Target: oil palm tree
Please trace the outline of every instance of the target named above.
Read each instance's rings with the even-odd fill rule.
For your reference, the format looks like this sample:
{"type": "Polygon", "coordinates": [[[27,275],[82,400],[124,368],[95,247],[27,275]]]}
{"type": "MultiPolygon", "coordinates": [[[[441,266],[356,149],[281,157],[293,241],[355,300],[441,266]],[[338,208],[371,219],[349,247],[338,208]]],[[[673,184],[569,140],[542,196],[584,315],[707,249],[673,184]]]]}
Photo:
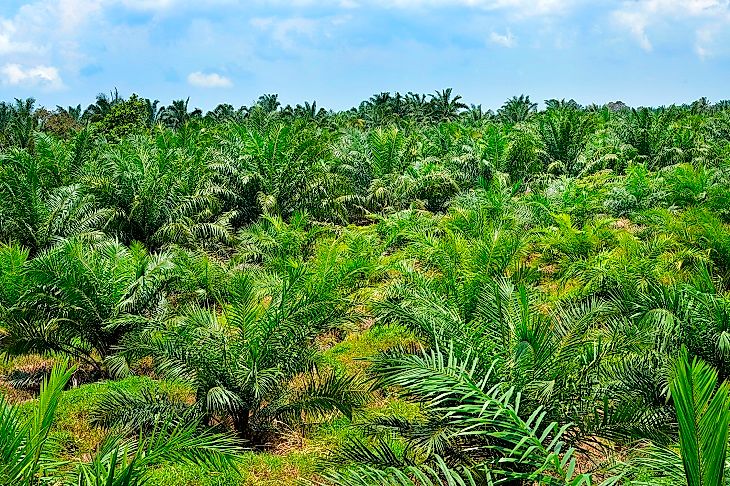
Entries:
{"type": "Polygon", "coordinates": [[[448,88],[441,91],[437,91],[430,96],[429,104],[430,104],[432,113],[435,119],[441,121],[450,121],[456,119],[460,111],[468,108],[468,105],[462,102],[462,97],[459,95],[452,96],[452,88],[448,88]]]}
{"type": "Polygon", "coordinates": [[[340,198],[343,185],[338,175],[332,172],[327,164],[330,154],[330,134],[302,120],[296,120],[288,125],[278,120],[266,118],[260,120],[250,119],[243,125],[230,125],[219,139],[219,145],[211,151],[211,157],[215,161],[212,167],[219,185],[230,189],[222,193],[228,208],[239,212],[243,222],[251,220],[261,213],[279,214],[287,219],[297,211],[305,211],[318,218],[340,219],[345,211],[340,198]]]}
{"type": "Polygon", "coordinates": [[[543,152],[546,159],[545,163],[548,171],[560,174],[577,175],[583,167],[580,158],[588,136],[594,132],[591,118],[583,113],[576,107],[568,103],[554,103],[538,118],[538,131],[543,147],[543,152]]]}
{"type": "Polygon", "coordinates": [[[105,93],[98,94],[94,103],[90,104],[83,112],[82,119],[92,122],[99,122],[110,112],[112,107],[124,101],[120,96],[116,87],[113,92],[112,91],[108,97],[105,93]]]}
{"type": "Polygon", "coordinates": [[[207,163],[198,151],[187,148],[185,138],[168,138],[163,132],[155,141],[144,137],[133,137],[127,138],[105,151],[102,158],[89,168],[85,179],[90,192],[101,207],[112,209],[115,216],[107,230],[126,242],[142,241],[155,248],[172,244],[193,247],[202,242],[219,243],[228,241],[231,232],[230,219],[235,215],[219,210],[219,189],[213,180],[207,163]]]}
{"type": "Polygon", "coordinates": [[[574,452],[560,440],[568,427],[544,421],[545,415],[540,408],[528,411],[522,409],[519,392],[504,384],[495,384],[490,372],[480,372],[490,368],[469,355],[459,358],[448,350],[435,349],[413,355],[383,355],[375,360],[373,372],[379,386],[396,386],[401,395],[423,404],[422,418],[414,423],[395,418],[378,420],[368,426],[380,438],[369,444],[355,440],[345,446],[336,457],[339,468],[326,474],[327,484],[356,485],[376,481],[380,484],[439,484],[444,481],[454,484],[497,484],[521,481],[555,485],[561,484],[570,485],[592,484],[589,474],[576,474],[574,452]],[[407,445],[400,454],[387,441],[388,434],[404,437],[407,445]]]}
{"type": "Polygon", "coordinates": [[[532,117],[536,113],[537,107],[537,103],[531,102],[529,96],[521,95],[519,97],[515,96],[506,101],[498,111],[497,116],[504,122],[510,124],[514,124],[525,121],[532,117]]]}
{"type": "Polygon", "coordinates": [[[4,398],[0,399],[0,484],[33,486],[61,479],[69,484],[90,485],[105,484],[123,486],[136,486],[148,484],[149,474],[154,466],[166,463],[185,463],[212,470],[233,469],[235,457],[240,451],[230,436],[199,430],[196,423],[192,422],[177,426],[162,424],[148,434],[132,439],[112,434],[108,436],[99,449],[88,462],[70,463],[57,455],[53,438],[49,433],[56,422],[56,414],[63,391],[75,369],[62,363],[53,368],[50,376],[43,382],[37,405],[29,417],[22,415],[20,409],[9,404],[4,398]]]}
{"type": "Polygon", "coordinates": [[[632,484],[645,484],[701,486],[726,486],[728,473],[727,455],[728,441],[728,427],[730,423],[730,389],[727,382],[719,383],[716,371],[701,360],[690,358],[684,349],[675,361],[671,371],[670,390],[676,413],[675,417],[678,427],[678,443],[667,445],[650,445],[638,448],[633,459],[626,464],[622,475],[633,479],[632,484]],[[648,480],[640,478],[648,473],[652,477],[648,480]]]}
{"type": "Polygon", "coordinates": [[[167,254],[151,255],[140,244],[128,248],[116,242],[104,242],[89,246],[78,240],[71,240],[24,263],[16,276],[22,276],[25,287],[17,300],[7,304],[3,310],[4,322],[1,343],[3,351],[12,354],[33,352],[40,353],[58,352],[80,359],[99,376],[107,375],[106,361],[125,333],[138,327],[151,318],[164,295],[172,265],[167,254]]]}
{"type": "Polygon", "coordinates": [[[160,123],[169,128],[173,129],[177,129],[185,125],[188,121],[202,117],[202,111],[197,108],[191,111],[188,109],[189,98],[182,100],[173,100],[172,104],[166,107],[161,108],[158,116],[160,123]]]}
{"type": "Polygon", "coordinates": [[[328,282],[315,283],[304,268],[289,268],[280,286],[274,293],[263,298],[257,291],[251,278],[243,274],[233,282],[231,304],[225,307],[222,316],[213,311],[199,309],[175,319],[161,329],[151,328],[124,345],[130,358],[151,354],[157,358],[159,373],[188,381],[195,390],[197,408],[206,421],[229,419],[241,436],[258,444],[271,432],[275,420],[282,420],[295,424],[311,414],[315,415],[338,411],[349,416],[363,399],[365,391],[350,377],[319,369],[313,340],[322,333],[338,328],[348,318],[343,312],[342,301],[328,282]]]}
{"type": "Polygon", "coordinates": [[[35,154],[20,150],[11,150],[3,154],[0,169],[0,238],[6,241],[15,241],[27,247],[34,254],[57,244],[70,237],[97,239],[101,238],[106,225],[114,215],[114,210],[98,205],[93,195],[86,192],[82,185],[78,183],[89,155],[89,132],[83,129],[68,143],[58,141],[45,134],[36,134],[35,154]]]}

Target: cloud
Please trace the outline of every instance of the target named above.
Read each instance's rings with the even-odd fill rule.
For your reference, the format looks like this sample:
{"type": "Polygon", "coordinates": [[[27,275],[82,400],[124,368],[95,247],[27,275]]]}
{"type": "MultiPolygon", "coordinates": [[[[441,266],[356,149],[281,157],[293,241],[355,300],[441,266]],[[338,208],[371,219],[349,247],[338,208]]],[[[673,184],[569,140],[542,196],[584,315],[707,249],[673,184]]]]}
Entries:
{"type": "Polygon", "coordinates": [[[644,0],[640,2],[634,1],[624,1],[611,14],[614,21],[621,28],[629,32],[643,50],[649,51],[653,50],[653,44],[649,36],[649,31],[652,27],[661,26],[679,27],[684,26],[693,26],[695,31],[695,51],[699,57],[703,58],[710,54],[708,44],[712,42],[716,31],[730,28],[730,3],[726,0],[644,0]]]}
{"type": "Polygon", "coordinates": [[[646,30],[648,22],[648,18],[640,12],[616,11],[613,16],[615,20],[619,25],[628,30],[638,43],[642,49],[648,52],[654,48],[647,34],[646,30]]]}
{"type": "Polygon", "coordinates": [[[492,43],[508,48],[514,47],[516,43],[516,39],[513,35],[511,31],[508,29],[505,34],[500,34],[494,31],[490,33],[489,39],[492,43]]]}
{"type": "Polygon", "coordinates": [[[124,7],[135,10],[152,11],[169,9],[177,3],[175,0],[121,0],[119,3],[124,7]]]}
{"type": "Polygon", "coordinates": [[[571,11],[581,0],[389,0],[378,0],[379,6],[393,6],[401,8],[417,8],[424,9],[438,7],[446,8],[453,7],[464,7],[490,11],[503,11],[515,17],[527,17],[560,15],[571,11]]]}
{"type": "Polygon", "coordinates": [[[204,73],[200,71],[189,73],[187,80],[190,85],[203,88],[225,88],[232,87],[233,85],[232,81],[226,77],[216,73],[204,73]]]}
{"type": "Polygon", "coordinates": [[[52,90],[63,88],[63,82],[56,67],[40,65],[29,67],[24,67],[19,64],[13,63],[7,63],[0,70],[0,74],[3,84],[13,86],[35,86],[52,90]]]}
{"type": "Polygon", "coordinates": [[[17,36],[17,29],[14,23],[8,20],[0,20],[0,55],[19,54],[25,54],[37,52],[41,50],[39,47],[29,42],[21,42],[14,40],[17,36]]]}
{"type": "Polygon", "coordinates": [[[304,36],[311,39],[318,30],[319,21],[315,19],[301,17],[281,18],[268,17],[266,18],[253,18],[250,22],[252,26],[264,31],[269,32],[273,40],[282,47],[288,49],[292,49],[298,46],[295,38],[304,36]]]}

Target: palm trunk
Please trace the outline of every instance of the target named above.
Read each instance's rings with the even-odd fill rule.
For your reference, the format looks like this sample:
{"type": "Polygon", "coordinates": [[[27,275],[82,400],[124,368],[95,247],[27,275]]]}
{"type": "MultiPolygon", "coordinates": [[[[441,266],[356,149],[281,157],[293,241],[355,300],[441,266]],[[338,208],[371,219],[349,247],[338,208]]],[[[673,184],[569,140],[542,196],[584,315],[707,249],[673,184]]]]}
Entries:
{"type": "Polygon", "coordinates": [[[239,435],[243,438],[250,438],[250,413],[249,409],[243,409],[238,413],[233,416],[234,426],[239,435]]]}

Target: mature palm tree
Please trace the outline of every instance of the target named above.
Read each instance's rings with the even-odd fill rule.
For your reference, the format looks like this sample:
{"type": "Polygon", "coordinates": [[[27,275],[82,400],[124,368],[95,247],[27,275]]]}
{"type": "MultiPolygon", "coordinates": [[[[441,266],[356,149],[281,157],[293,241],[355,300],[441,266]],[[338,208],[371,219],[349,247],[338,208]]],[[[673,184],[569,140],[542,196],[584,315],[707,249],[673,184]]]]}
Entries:
{"type": "Polygon", "coordinates": [[[10,111],[11,117],[7,129],[11,143],[17,147],[25,149],[31,148],[34,137],[34,133],[39,124],[37,111],[35,108],[36,100],[33,98],[22,99],[16,98],[14,104],[10,105],[10,111]]]}
{"type": "Polygon", "coordinates": [[[94,103],[90,104],[83,113],[82,118],[92,122],[96,122],[100,121],[110,112],[112,107],[125,100],[120,96],[116,87],[113,92],[112,91],[108,97],[105,93],[98,94],[94,103]]]}
{"type": "Polygon", "coordinates": [[[280,108],[281,104],[278,98],[278,94],[264,94],[259,97],[255,105],[262,109],[266,113],[274,113],[280,108]]]}
{"type": "Polygon", "coordinates": [[[152,100],[145,98],[144,101],[146,105],[148,115],[147,126],[151,128],[160,122],[160,118],[164,108],[159,106],[159,101],[157,100],[152,101],[152,100]]]}
{"type": "Polygon", "coordinates": [[[217,123],[223,123],[227,121],[239,120],[239,115],[233,105],[224,103],[218,105],[212,110],[205,114],[205,118],[212,120],[217,123]]]}
{"type": "Polygon", "coordinates": [[[69,106],[65,108],[61,106],[56,107],[58,112],[66,115],[76,122],[81,122],[82,120],[83,110],[81,104],[76,105],[78,106],[69,106]]]}
{"type": "Polygon", "coordinates": [[[305,101],[303,105],[298,105],[293,109],[292,114],[295,116],[310,120],[320,120],[325,117],[327,112],[324,108],[320,108],[317,111],[317,104],[315,100],[312,103],[305,101]]]}
{"type": "Polygon", "coordinates": [[[404,96],[404,103],[406,107],[406,112],[409,117],[420,121],[425,119],[428,114],[429,108],[427,95],[409,92],[404,96]]]}
{"type": "Polygon", "coordinates": [[[448,88],[441,91],[437,91],[433,94],[431,94],[429,102],[432,114],[434,118],[440,121],[450,121],[456,118],[461,110],[469,108],[466,104],[461,101],[462,97],[458,95],[452,97],[452,88],[448,88]]]}
{"type": "Polygon", "coordinates": [[[191,120],[201,118],[202,116],[202,111],[197,108],[190,112],[188,106],[189,102],[189,98],[182,100],[174,100],[171,105],[160,109],[158,119],[165,126],[172,129],[177,129],[183,126],[191,120]]]}
{"type": "Polygon", "coordinates": [[[505,123],[514,124],[527,120],[536,113],[537,107],[537,103],[531,102],[529,96],[521,95],[519,97],[515,96],[506,101],[498,111],[497,114],[500,119],[505,123]]]}

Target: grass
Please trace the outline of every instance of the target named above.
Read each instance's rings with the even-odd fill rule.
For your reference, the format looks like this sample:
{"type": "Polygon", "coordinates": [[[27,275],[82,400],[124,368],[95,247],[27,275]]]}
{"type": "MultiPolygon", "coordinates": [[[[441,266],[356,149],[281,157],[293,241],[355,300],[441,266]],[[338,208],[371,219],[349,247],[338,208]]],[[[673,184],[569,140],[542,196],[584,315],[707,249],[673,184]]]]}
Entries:
{"type": "MultiPolygon", "coordinates": [[[[158,381],[145,377],[132,377],[117,381],[105,381],[82,385],[64,392],[56,413],[56,420],[51,433],[58,442],[66,458],[82,458],[96,449],[105,435],[105,430],[92,425],[91,415],[95,407],[107,392],[114,390],[124,390],[132,392],[136,392],[146,388],[154,387],[165,393],[178,396],[185,396],[190,392],[184,385],[172,382],[158,381]]],[[[36,401],[26,401],[19,406],[24,413],[30,413],[35,405],[36,401]]]]}
{"type": "Polygon", "coordinates": [[[238,463],[238,474],[231,472],[222,474],[214,472],[207,472],[196,466],[176,465],[161,467],[152,472],[150,484],[162,486],[236,486],[277,485],[282,486],[299,484],[302,479],[314,477],[316,468],[316,455],[309,453],[291,452],[285,455],[269,453],[256,453],[250,452],[242,455],[238,463]]]}
{"type": "Polygon", "coordinates": [[[368,367],[367,358],[373,356],[378,353],[397,346],[406,346],[417,342],[415,336],[403,327],[394,325],[388,326],[373,326],[360,333],[350,334],[343,341],[339,342],[323,353],[325,362],[333,366],[338,370],[354,374],[361,373],[368,367]]]}

